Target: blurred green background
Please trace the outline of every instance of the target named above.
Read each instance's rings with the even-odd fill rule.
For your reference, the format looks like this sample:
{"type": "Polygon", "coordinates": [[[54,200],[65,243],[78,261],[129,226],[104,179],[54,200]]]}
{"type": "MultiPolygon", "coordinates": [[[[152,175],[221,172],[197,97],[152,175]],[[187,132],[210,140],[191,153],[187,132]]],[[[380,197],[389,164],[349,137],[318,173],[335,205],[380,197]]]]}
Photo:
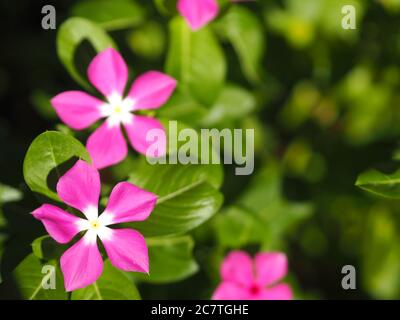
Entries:
{"type": "MultiPolygon", "coordinates": [[[[260,0],[233,4],[222,1],[220,17],[208,27],[221,45],[226,60],[227,80],[221,95],[211,107],[204,108],[176,95],[161,112],[163,116],[180,120],[195,128],[256,128],[256,169],[253,175],[246,177],[234,176],[234,166],[225,166],[224,207],[209,222],[192,232],[196,241],[194,251],[201,271],[182,281],[161,285],[140,284],[142,298],[209,298],[219,280],[218,265],[228,250],[240,248],[253,252],[261,250],[282,250],[288,254],[291,282],[299,299],[396,299],[400,297],[400,202],[370,195],[354,186],[359,173],[371,167],[390,172],[398,168],[398,139],[400,132],[400,0],[260,0]],[[355,265],[357,272],[357,290],[343,290],[341,286],[341,268],[348,264],[355,265]],[[357,11],[356,30],[341,29],[341,7],[346,4],[353,4],[357,11]]],[[[44,232],[40,224],[27,214],[40,204],[26,187],[22,175],[22,161],[30,142],[39,134],[49,129],[63,130],[49,104],[49,98],[62,91],[81,88],[71,78],[58,59],[56,49],[56,30],[42,30],[41,25],[41,6],[52,3],[57,9],[57,27],[70,16],[81,16],[98,23],[109,32],[136,75],[148,69],[164,70],[172,35],[167,25],[175,14],[173,1],[126,0],[108,1],[6,1],[0,3],[2,49],[0,53],[0,91],[1,107],[0,130],[0,232],[1,276],[5,277],[31,250],[30,243],[44,232]]],[[[75,60],[83,73],[94,52],[87,42],[79,47],[75,60]]]]}

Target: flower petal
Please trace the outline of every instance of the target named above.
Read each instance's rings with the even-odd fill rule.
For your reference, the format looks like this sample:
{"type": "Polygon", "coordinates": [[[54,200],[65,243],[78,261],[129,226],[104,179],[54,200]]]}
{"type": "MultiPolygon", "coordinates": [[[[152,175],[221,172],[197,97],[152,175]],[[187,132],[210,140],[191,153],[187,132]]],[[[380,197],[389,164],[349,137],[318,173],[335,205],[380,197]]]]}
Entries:
{"type": "Polygon", "coordinates": [[[171,77],[163,73],[155,71],[149,71],[142,75],[137,78],[134,82],[130,91],[128,95],[130,99],[134,100],[134,110],[149,109],[156,109],[163,105],[169,98],[175,89],[176,87],[177,81],[171,77]]]}
{"type": "Polygon", "coordinates": [[[60,119],[67,125],[73,129],[78,130],[87,128],[102,117],[100,109],[104,102],[84,92],[78,91],[68,91],[59,94],[52,99],[51,103],[55,109],[60,119]]]}
{"type": "Polygon", "coordinates": [[[83,220],[53,205],[48,204],[44,204],[31,213],[34,217],[42,222],[46,230],[52,238],[56,241],[60,243],[68,243],[77,233],[81,231],[81,229],[79,226],[79,221],[83,220]]]}
{"type": "Polygon", "coordinates": [[[112,48],[108,48],[99,53],[91,62],[88,69],[88,77],[90,81],[102,94],[108,98],[115,94],[122,96],[128,79],[128,68],[125,62],[119,52],[112,48]]]}
{"type": "Polygon", "coordinates": [[[221,276],[224,281],[231,282],[247,287],[250,287],[252,284],[254,279],[253,274],[253,269],[252,260],[250,256],[246,252],[242,251],[233,251],[227,256],[222,264],[221,269],[221,276]]]}
{"type": "Polygon", "coordinates": [[[96,168],[101,169],[115,164],[123,160],[127,155],[128,151],[126,142],[121,130],[120,126],[110,126],[107,121],[94,131],[87,141],[87,148],[90,155],[92,159],[93,163],[96,168]]]}
{"type": "Polygon", "coordinates": [[[147,155],[151,157],[160,157],[166,154],[166,139],[165,130],[161,123],[157,120],[153,118],[142,116],[135,115],[132,122],[129,124],[125,124],[124,126],[128,135],[130,142],[135,150],[142,154],[147,155]],[[157,148],[155,149],[149,149],[155,142],[151,134],[151,130],[154,130],[155,136],[159,138],[156,140],[157,148]],[[162,135],[157,134],[157,131],[162,132],[162,135]]]}
{"type": "Polygon", "coordinates": [[[259,284],[263,286],[271,285],[275,283],[284,277],[287,273],[288,266],[287,259],[286,255],[282,253],[276,252],[272,252],[270,253],[261,253],[257,254],[255,258],[256,274],[256,279],[259,284]]]}
{"type": "Polygon", "coordinates": [[[78,160],[73,167],[60,178],[57,184],[57,192],[60,198],[68,205],[83,212],[86,216],[88,218],[96,217],[101,186],[99,174],[95,167],[82,160],[78,160]]]}
{"type": "Polygon", "coordinates": [[[121,182],[114,187],[111,193],[105,212],[100,216],[99,220],[106,219],[106,225],[113,224],[136,221],[142,221],[146,220],[156,205],[157,196],[150,192],[141,189],[133,184],[126,182],[121,182]]]}
{"type": "Polygon", "coordinates": [[[179,12],[185,19],[191,28],[194,31],[199,29],[215,18],[218,14],[219,9],[218,4],[216,0],[179,0],[177,6],[179,12]]]}
{"type": "Polygon", "coordinates": [[[247,289],[241,286],[231,282],[225,281],[220,284],[215,291],[212,297],[212,300],[248,300],[251,298],[247,289]]]}
{"type": "Polygon", "coordinates": [[[95,282],[101,274],[103,270],[103,261],[96,242],[88,241],[89,233],[88,231],[83,238],[76,243],[63,254],[60,261],[61,269],[64,276],[64,283],[66,291],[73,291],[87,286],[95,282]]]}
{"type": "Polygon", "coordinates": [[[144,237],[139,232],[131,229],[107,229],[112,232],[105,237],[99,234],[111,263],[116,267],[125,271],[132,271],[148,273],[149,267],[148,249],[144,237]]]}
{"type": "Polygon", "coordinates": [[[292,300],[293,298],[293,294],[291,289],[289,285],[285,284],[280,284],[270,288],[264,289],[256,298],[256,299],[261,300],[292,300]]]}

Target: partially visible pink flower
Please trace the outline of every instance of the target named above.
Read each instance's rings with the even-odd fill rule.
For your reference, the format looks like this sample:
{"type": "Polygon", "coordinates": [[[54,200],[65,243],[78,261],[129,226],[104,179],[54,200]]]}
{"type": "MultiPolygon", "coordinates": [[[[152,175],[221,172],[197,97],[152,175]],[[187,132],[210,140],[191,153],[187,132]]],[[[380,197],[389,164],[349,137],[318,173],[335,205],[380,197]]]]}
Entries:
{"type": "Polygon", "coordinates": [[[254,261],[251,258],[245,251],[232,251],[225,259],[221,267],[221,272],[222,282],[215,291],[212,298],[215,300],[291,300],[293,296],[291,288],[286,284],[278,283],[287,273],[287,259],[285,254],[276,252],[264,253],[260,253],[256,255],[254,261]]]}
{"type": "Polygon", "coordinates": [[[207,24],[214,19],[218,15],[219,9],[218,4],[216,0],[178,0],[177,7],[179,12],[185,19],[191,28],[191,29],[195,31],[201,28],[207,24]]]}
{"type": "MultiPolygon", "coordinates": [[[[146,140],[147,133],[153,129],[165,130],[162,125],[157,119],[133,113],[139,110],[157,109],[167,101],[175,89],[177,84],[176,80],[165,74],[155,71],[147,72],[137,78],[128,92],[127,96],[123,96],[128,79],[128,67],[119,53],[111,47],[99,53],[91,62],[88,69],[88,78],[95,88],[106,97],[106,103],[82,91],[67,91],[59,94],[51,100],[52,104],[61,120],[70,127],[77,130],[85,129],[103,117],[107,120],[90,136],[87,142],[87,148],[96,168],[100,169],[118,163],[126,157],[128,150],[121,128],[123,126],[134,149],[145,155],[152,142],[146,140]]],[[[159,148],[147,156],[155,157],[164,155],[166,150],[166,141],[157,141],[159,148]]]]}
{"type": "Polygon", "coordinates": [[[126,182],[118,183],[112,191],[107,205],[103,213],[98,216],[98,204],[101,186],[99,172],[93,167],[80,159],[68,172],[59,179],[57,186],[58,196],[69,206],[81,211],[87,219],[79,218],[51,204],[44,204],[32,213],[35,218],[41,221],[51,237],[59,243],[69,243],[79,232],[85,232],[82,238],[78,241],[63,254],[60,261],[61,269],[63,273],[66,291],[71,291],[85,287],[96,281],[103,271],[103,261],[97,243],[97,237],[101,240],[112,265],[125,271],[132,271],[148,273],[149,269],[148,251],[144,237],[137,231],[130,229],[110,229],[110,225],[128,222],[146,220],[152,211],[156,203],[157,197],[153,194],[126,182]]]}

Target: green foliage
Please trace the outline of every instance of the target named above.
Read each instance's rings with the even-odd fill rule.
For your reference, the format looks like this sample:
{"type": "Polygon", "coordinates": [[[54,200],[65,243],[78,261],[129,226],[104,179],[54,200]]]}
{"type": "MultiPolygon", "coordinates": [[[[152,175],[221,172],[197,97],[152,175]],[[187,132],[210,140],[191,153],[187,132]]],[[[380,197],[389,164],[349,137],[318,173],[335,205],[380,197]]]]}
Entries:
{"type": "Polygon", "coordinates": [[[367,191],[386,197],[400,199],[400,171],[396,171],[395,173],[391,174],[384,174],[378,171],[374,170],[370,170],[363,173],[357,178],[356,185],[361,188],[367,191]]]}
{"type": "Polygon", "coordinates": [[[222,196],[218,189],[221,183],[221,174],[216,166],[198,165],[164,164],[150,165],[145,160],[136,165],[135,171],[130,174],[129,182],[156,194],[158,198],[156,207],[148,219],[144,222],[130,223],[128,225],[140,231],[146,236],[163,236],[181,234],[189,231],[195,228],[207,220],[218,211],[222,203],[222,196]]]}
{"type": "Polygon", "coordinates": [[[106,30],[113,30],[126,28],[138,25],[144,21],[145,17],[144,9],[133,0],[115,0],[111,1],[105,0],[85,0],[77,3],[72,9],[72,15],[90,20],[98,24],[106,30]]]}
{"type": "MultiPolygon", "coordinates": [[[[56,262],[52,261],[43,262],[33,254],[30,254],[21,262],[13,272],[12,277],[8,281],[14,280],[16,284],[17,298],[29,300],[67,300],[67,294],[64,289],[63,283],[63,279],[56,262]],[[47,289],[42,285],[46,283],[46,276],[55,278],[55,289],[47,289]],[[45,269],[46,265],[50,267],[49,269],[45,269]]],[[[0,296],[6,297],[5,292],[9,283],[6,282],[0,286],[0,296]]]]}
{"type": "Polygon", "coordinates": [[[198,271],[198,266],[192,255],[194,244],[193,239],[189,236],[180,236],[182,237],[168,238],[149,238],[146,240],[149,251],[149,258],[151,262],[149,275],[139,274],[135,274],[135,278],[139,280],[157,284],[168,283],[182,280],[192,275],[198,271]]]}
{"type": "Polygon", "coordinates": [[[57,49],[58,57],[73,79],[86,89],[90,89],[90,86],[83,76],[81,76],[75,65],[74,58],[79,45],[85,40],[89,41],[96,51],[99,52],[110,47],[115,47],[115,43],[112,39],[100,26],[95,23],[83,18],[75,17],[77,18],[71,18],[64,22],[59,28],[57,36],[57,49]]]}
{"type": "Polygon", "coordinates": [[[211,105],[218,96],[221,89],[224,83],[226,74],[226,63],[223,52],[215,36],[207,26],[196,32],[192,32],[185,21],[181,17],[176,17],[170,23],[170,43],[168,51],[166,66],[166,71],[179,81],[179,90],[189,93],[200,102],[207,106],[211,105]]]}
{"type": "Polygon", "coordinates": [[[72,166],[78,159],[82,159],[90,163],[90,157],[85,148],[80,142],[71,136],[59,132],[51,131],[47,131],[36,138],[30,146],[25,157],[24,164],[24,177],[27,184],[32,191],[39,193],[55,200],[59,200],[55,190],[55,186],[58,180],[68,168],[63,168],[66,164],[72,166]]]}
{"type": "Polygon", "coordinates": [[[238,56],[244,73],[250,81],[256,82],[261,80],[261,64],[266,45],[266,38],[264,32],[263,25],[254,13],[244,7],[238,6],[231,6],[228,12],[218,23],[216,27],[222,37],[228,39],[234,48],[238,56]]]}
{"type": "MultiPolygon", "coordinates": [[[[290,283],[295,287],[296,298],[398,298],[400,293],[399,212],[398,208],[400,172],[396,163],[399,159],[400,84],[398,23],[400,11],[399,0],[366,1],[362,0],[273,0],[242,2],[219,0],[219,16],[199,31],[192,31],[176,10],[176,0],[81,0],[70,3],[61,0],[56,14],[63,19],[56,33],[48,32],[46,37],[34,26],[15,28],[16,33],[6,50],[14,60],[0,68],[0,95],[8,112],[0,120],[0,142],[4,156],[0,158],[0,226],[1,298],[40,299],[97,299],[189,298],[209,299],[218,282],[220,263],[229,250],[240,249],[250,252],[281,250],[289,256],[290,283]],[[131,148],[128,156],[121,164],[101,170],[102,184],[101,205],[105,205],[112,188],[118,182],[129,181],[158,195],[158,203],[147,221],[123,225],[139,230],[145,237],[150,255],[150,274],[126,273],[115,268],[106,259],[104,273],[95,284],[70,294],[65,293],[58,264],[61,255],[70,245],[60,245],[46,235],[42,226],[28,214],[43,202],[59,200],[55,190],[58,179],[79,159],[91,162],[84,143],[95,126],[78,133],[60,122],[49,99],[57,93],[75,88],[65,77],[69,74],[78,87],[94,93],[85,76],[88,63],[97,52],[117,46],[130,67],[130,77],[153,69],[169,74],[178,80],[177,90],[161,109],[142,112],[160,119],[170,136],[171,120],[178,120],[177,129],[255,129],[255,172],[249,177],[235,176],[232,165],[157,164],[151,165],[131,148]],[[345,291],[340,288],[340,278],[340,267],[350,263],[357,268],[357,291],[345,291]],[[356,30],[341,28],[343,5],[354,5],[356,10],[356,30]],[[56,267],[56,290],[43,290],[42,283],[44,265],[56,267]],[[30,190],[41,195],[36,199],[24,185],[20,169],[24,154],[23,175],[30,190]],[[33,135],[53,127],[59,130],[42,133],[27,147],[33,135]],[[378,166],[390,174],[366,169],[378,166]],[[55,42],[58,60],[51,48],[55,42]],[[21,48],[30,53],[21,57],[21,48]]],[[[168,155],[173,157],[185,141],[170,142],[168,155]]],[[[19,11],[5,9],[11,20],[18,20],[21,6],[19,11]]],[[[201,156],[197,147],[196,159],[201,156]]]]}

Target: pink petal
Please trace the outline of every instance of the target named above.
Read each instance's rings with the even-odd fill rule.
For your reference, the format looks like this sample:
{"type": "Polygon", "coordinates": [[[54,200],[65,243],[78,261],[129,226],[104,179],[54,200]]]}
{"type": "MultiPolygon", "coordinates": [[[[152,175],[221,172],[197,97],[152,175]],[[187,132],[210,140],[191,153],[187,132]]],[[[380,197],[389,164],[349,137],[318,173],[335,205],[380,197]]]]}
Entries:
{"type": "Polygon", "coordinates": [[[224,281],[228,282],[232,282],[242,286],[249,287],[252,285],[254,277],[253,276],[253,269],[252,260],[250,256],[246,252],[242,251],[232,251],[225,259],[221,267],[221,276],[224,281]]]}
{"type": "Polygon", "coordinates": [[[160,72],[154,71],[150,71],[138,77],[133,84],[131,89],[128,95],[134,102],[134,110],[149,109],[156,109],[163,105],[169,98],[175,89],[177,84],[176,80],[169,76],[160,72]]]}
{"type": "Polygon", "coordinates": [[[114,48],[108,48],[99,53],[91,62],[88,69],[88,77],[91,82],[102,94],[108,98],[114,94],[123,95],[128,78],[128,68],[125,62],[119,53],[114,48]]]}
{"type": "Polygon", "coordinates": [[[212,297],[212,300],[248,300],[251,298],[249,293],[247,289],[235,283],[229,282],[222,282],[217,288],[214,293],[212,297]]]}
{"type": "Polygon", "coordinates": [[[131,124],[126,124],[124,125],[128,135],[130,142],[135,150],[142,154],[147,155],[151,157],[159,157],[163,156],[166,152],[166,141],[165,130],[161,123],[157,120],[153,118],[142,116],[135,115],[131,124]],[[154,144],[153,138],[151,136],[151,130],[154,130],[153,133],[157,131],[157,130],[164,133],[162,137],[157,141],[157,146],[156,150],[149,149],[150,146],[154,144]]]}
{"type": "Polygon", "coordinates": [[[66,243],[70,241],[79,231],[81,231],[78,225],[82,219],[72,215],[65,211],[55,206],[48,204],[44,204],[40,207],[32,212],[33,216],[44,224],[45,229],[54,240],[60,243],[66,243]]]}
{"type": "Polygon", "coordinates": [[[284,277],[287,273],[288,266],[287,259],[286,255],[282,253],[261,253],[257,254],[255,258],[256,272],[256,277],[257,281],[260,285],[265,286],[270,285],[275,283],[284,277]]]}
{"type": "Polygon", "coordinates": [[[217,16],[219,11],[218,4],[216,0],[179,0],[177,6],[179,12],[185,19],[190,26],[193,31],[197,30],[201,28],[217,16]]]}
{"type": "Polygon", "coordinates": [[[84,237],[76,243],[63,254],[60,261],[61,269],[64,276],[64,284],[67,291],[73,291],[87,286],[95,282],[101,274],[103,270],[103,261],[98,248],[96,241],[89,241],[89,232],[84,237]]]}
{"type": "Polygon", "coordinates": [[[146,220],[156,205],[157,196],[130,183],[126,182],[121,182],[116,185],[112,191],[104,215],[111,216],[107,219],[109,224],[113,224],[136,221],[142,221],[146,220]]]}
{"type": "Polygon", "coordinates": [[[102,101],[83,92],[79,91],[68,91],[59,94],[52,99],[51,102],[61,120],[67,125],[73,129],[78,130],[85,129],[101,118],[100,108],[103,103],[102,101]]]}
{"type": "Polygon", "coordinates": [[[130,229],[108,229],[111,230],[111,234],[104,238],[100,237],[106,250],[106,251],[111,263],[116,267],[125,271],[132,271],[148,273],[149,269],[148,249],[144,237],[137,231],[130,229]]]}
{"type": "Polygon", "coordinates": [[[289,285],[285,284],[280,284],[270,288],[264,289],[256,298],[256,299],[261,300],[292,300],[293,298],[293,294],[291,289],[289,285]]]}
{"type": "Polygon", "coordinates": [[[93,163],[96,168],[101,169],[118,163],[124,159],[127,155],[128,151],[126,142],[121,130],[120,126],[110,126],[106,121],[98,128],[95,131],[89,138],[87,142],[87,149],[92,159],[93,163]]]}
{"type": "Polygon", "coordinates": [[[60,178],[57,184],[57,192],[60,198],[68,205],[83,212],[87,216],[90,210],[96,209],[97,210],[101,187],[99,174],[95,167],[81,160],[78,160],[73,167],[60,178]]]}

